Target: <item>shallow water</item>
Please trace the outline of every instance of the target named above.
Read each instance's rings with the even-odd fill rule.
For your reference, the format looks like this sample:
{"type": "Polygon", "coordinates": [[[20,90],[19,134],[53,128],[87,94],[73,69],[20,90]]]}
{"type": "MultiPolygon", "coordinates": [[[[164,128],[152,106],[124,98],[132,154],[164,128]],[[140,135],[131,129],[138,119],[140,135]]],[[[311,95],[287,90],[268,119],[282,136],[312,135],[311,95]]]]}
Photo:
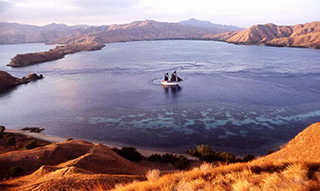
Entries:
{"type": "Polygon", "coordinates": [[[296,48],[282,48],[259,46],[244,46],[208,41],[147,41],[107,44],[101,51],[83,52],[67,56],[63,59],[23,68],[11,68],[4,66],[10,62],[10,55],[30,50],[30,52],[48,49],[52,47],[40,44],[8,45],[1,45],[0,50],[7,50],[6,54],[0,54],[0,70],[5,70],[16,76],[23,76],[31,72],[41,73],[46,77],[39,81],[20,86],[11,91],[0,96],[0,123],[10,128],[18,129],[27,126],[38,126],[46,128],[45,133],[64,137],[84,138],[89,140],[161,150],[182,152],[199,144],[210,144],[214,149],[222,151],[226,150],[241,154],[261,154],[288,141],[304,128],[320,119],[320,50],[296,48]],[[160,81],[165,72],[171,72],[175,70],[184,80],[179,87],[162,88],[160,81]]]}

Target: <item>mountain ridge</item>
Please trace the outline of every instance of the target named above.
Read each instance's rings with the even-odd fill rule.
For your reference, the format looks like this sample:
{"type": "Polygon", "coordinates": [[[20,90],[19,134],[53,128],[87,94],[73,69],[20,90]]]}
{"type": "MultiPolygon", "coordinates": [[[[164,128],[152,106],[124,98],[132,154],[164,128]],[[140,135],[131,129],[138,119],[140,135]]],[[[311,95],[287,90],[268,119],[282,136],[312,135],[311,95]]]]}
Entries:
{"type": "Polygon", "coordinates": [[[223,30],[214,28],[207,28],[191,26],[184,26],[178,23],[168,22],[160,22],[152,20],[145,20],[141,21],[135,21],[125,24],[117,24],[96,26],[82,25],[69,26],[64,24],[53,23],[42,26],[38,26],[14,23],[10,23],[0,22],[0,44],[26,43],[39,42],[45,43],[61,41],[60,39],[72,38],[72,36],[76,38],[83,35],[99,33],[111,31],[122,30],[119,34],[115,34],[109,35],[109,37],[120,36],[126,39],[107,40],[103,40],[107,42],[113,42],[117,40],[123,41],[132,39],[133,40],[140,40],[155,38],[155,34],[161,35],[160,39],[167,38],[199,38],[205,34],[214,34],[224,32],[223,30]],[[153,36],[146,37],[146,33],[153,33],[153,36]],[[143,33],[143,37],[139,37],[139,33],[143,33]],[[126,31],[125,34],[120,34],[126,31]],[[141,31],[138,30],[140,27],[141,31]]]}
{"type": "Polygon", "coordinates": [[[212,34],[203,36],[202,39],[211,40],[221,41],[235,44],[256,45],[281,46],[295,47],[299,47],[320,48],[320,40],[319,36],[320,28],[320,21],[314,21],[314,22],[302,24],[297,24],[293,26],[280,26],[270,23],[262,25],[254,25],[244,30],[240,31],[231,32],[227,32],[219,34],[212,34]]]}
{"type": "Polygon", "coordinates": [[[191,18],[191,19],[178,22],[180,24],[185,25],[189,25],[193,26],[200,27],[214,28],[223,30],[224,32],[231,31],[238,31],[243,30],[246,28],[237,27],[239,26],[228,25],[216,24],[209,21],[204,21],[193,18],[191,18]]]}

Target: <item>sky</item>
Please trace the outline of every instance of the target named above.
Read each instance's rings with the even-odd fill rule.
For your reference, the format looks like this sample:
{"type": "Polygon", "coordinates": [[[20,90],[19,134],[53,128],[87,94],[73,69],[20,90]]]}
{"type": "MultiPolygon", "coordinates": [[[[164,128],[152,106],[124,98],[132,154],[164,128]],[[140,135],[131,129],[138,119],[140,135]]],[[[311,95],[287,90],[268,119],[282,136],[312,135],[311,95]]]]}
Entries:
{"type": "Polygon", "coordinates": [[[278,25],[292,25],[300,23],[305,23],[320,20],[320,0],[0,0],[0,22],[14,22],[23,24],[42,25],[53,23],[62,23],[70,25],[84,24],[97,25],[123,24],[138,20],[154,20],[164,22],[177,22],[193,18],[209,21],[218,24],[233,25],[245,28],[257,24],[274,23],[278,25]]]}

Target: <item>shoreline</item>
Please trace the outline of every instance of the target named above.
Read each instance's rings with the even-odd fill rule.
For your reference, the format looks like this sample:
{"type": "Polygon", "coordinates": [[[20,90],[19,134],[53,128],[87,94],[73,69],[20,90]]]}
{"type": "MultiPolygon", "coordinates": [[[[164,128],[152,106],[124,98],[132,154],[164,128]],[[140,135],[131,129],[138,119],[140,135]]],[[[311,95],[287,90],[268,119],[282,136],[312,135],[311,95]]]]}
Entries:
{"type": "MultiPolygon", "coordinates": [[[[41,133],[28,132],[21,130],[9,129],[7,129],[3,132],[8,133],[20,134],[32,137],[36,139],[38,139],[50,142],[51,143],[59,143],[67,141],[68,138],[64,138],[56,136],[48,135],[41,133]]],[[[167,153],[175,155],[182,155],[186,157],[191,160],[200,160],[196,157],[194,157],[186,153],[177,153],[168,151],[168,152],[151,149],[150,149],[139,148],[133,147],[137,149],[137,151],[141,153],[144,157],[148,157],[153,154],[165,154],[167,153]]],[[[119,146],[112,144],[103,142],[103,143],[85,139],[74,139],[77,140],[82,140],[95,144],[102,144],[110,148],[121,148],[121,146],[119,146]]]]}

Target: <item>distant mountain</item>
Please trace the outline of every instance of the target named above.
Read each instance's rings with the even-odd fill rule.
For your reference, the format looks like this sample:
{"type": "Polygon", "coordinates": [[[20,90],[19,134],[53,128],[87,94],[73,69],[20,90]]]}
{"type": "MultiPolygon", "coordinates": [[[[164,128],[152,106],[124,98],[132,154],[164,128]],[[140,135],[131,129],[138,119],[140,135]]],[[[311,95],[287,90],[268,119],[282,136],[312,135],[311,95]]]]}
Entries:
{"type": "Polygon", "coordinates": [[[191,19],[179,22],[179,24],[186,26],[188,25],[191,26],[201,27],[212,28],[219,29],[225,32],[228,31],[240,31],[245,29],[236,26],[228,25],[214,24],[208,21],[203,21],[192,18],[191,19]]]}
{"type": "Polygon", "coordinates": [[[71,34],[76,34],[78,30],[86,28],[88,26],[84,25],[68,26],[63,24],[59,24],[53,23],[48,25],[42,26],[27,25],[15,23],[0,22],[0,44],[24,43],[43,42],[47,42],[52,40],[58,38],[64,37],[71,34]]]}
{"type": "Polygon", "coordinates": [[[62,43],[71,42],[72,40],[81,38],[85,35],[100,37],[105,43],[112,42],[142,40],[171,39],[190,39],[199,38],[206,34],[215,34],[223,32],[223,30],[214,28],[204,28],[192,26],[186,26],[176,23],[159,22],[150,20],[146,20],[144,21],[135,21],[128,24],[119,25],[113,24],[115,25],[92,26],[84,25],[68,26],[64,24],[58,24],[54,23],[43,26],[24,25],[15,23],[0,23],[0,44],[20,43],[43,42],[62,43]]]}
{"type": "Polygon", "coordinates": [[[54,23],[43,26],[24,25],[15,23],[0,23],[0,44],[42,42],[56,44],[58,43],[65,44],[82,39],[98,39],[99,43],[106,43],[130,41],[153,40],[176,39],[196,39],[215,40],[238,44],[262,44],[272,46],[284,46],[305,47],[320,48],[320,21],[292,26],[279,26],[270,23],[263,25],[255,25],[241,31],[233,31],[242,29],[238,27],[213,24],[207,21],[201,21],[194,19],[177,23],[159,22],[151,20],[139,21],[135,21],[128,24],[116,25],[118,24],[98,26],[79,25],[73,26],[68,26],[64,24],[58,24],[54,23]]]}
{"type": "Polygon", "coordinates": [[[105,43],[117,42],[128,41],[151,40],[177,39],[199,39],[203,36],[207,34],[215,34],[223,32],[222,30],[213,28],[207,28],[191,26],[185,26],[178,23],[159,22],[151,20],[147,20],[143,21],[135,21],[128,24],[118,25],[114,24],[114,25],[94,27],[90,27],[84,30],[79,31],[78,35],[68,35],[67,37],[53,40],[51,43],[68,43],[73,41],[81,37],[80,33],[83,35],[93,36],[99,38],[105,43]]]}
{"type": "Polygon", "coordinates": [[[220,34],[206,35],[202,38],[209,40],[215,40],[227,42],[237,44],[262,44],[272,46],[284,46],[303,47],[320,48],[320,21],[310,23],[302,24],[298,24],[294,26],[278,26],[274,24],[269,23],[264,25],[255,25],[248,28],[242,31],[234,32],[228,32],[220,34]]]}

